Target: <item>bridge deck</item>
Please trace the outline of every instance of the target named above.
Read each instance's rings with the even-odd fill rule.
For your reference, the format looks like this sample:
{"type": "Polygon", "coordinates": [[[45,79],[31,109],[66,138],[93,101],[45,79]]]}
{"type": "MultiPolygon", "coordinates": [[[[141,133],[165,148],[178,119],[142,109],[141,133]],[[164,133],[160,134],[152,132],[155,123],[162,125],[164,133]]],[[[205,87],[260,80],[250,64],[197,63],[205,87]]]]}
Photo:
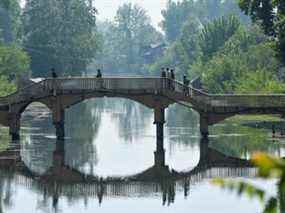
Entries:
{"type": "Polygon", "coordinates": [[[50,92],[55,90],[60,94],[80,93],[80,94],[96,92],[107,93],[111,96],[120,93],[124,95],[145,95],[149,94],[160,95],[164,95],[176,102],[183,101],[196,105],[196,108],[199,108],[199,104],[201,104],[209,109],[214,108],[240,107],[255,108],[280,108],[285,107],[285,94],[252,94],[244,95],[222,94],[209,94],[184,85],[180,82],[166,78],[152,77],[131,77],[102,78],[86,77],[68,77],[70,78],[45,79],[37,83],[33,83],[19,90],[13,94],[0,98],[0,105],[4,105],[15,104],[21,101],[26,101],[32,98],[35,99],[44,97],[50,94],[50,92]]]}

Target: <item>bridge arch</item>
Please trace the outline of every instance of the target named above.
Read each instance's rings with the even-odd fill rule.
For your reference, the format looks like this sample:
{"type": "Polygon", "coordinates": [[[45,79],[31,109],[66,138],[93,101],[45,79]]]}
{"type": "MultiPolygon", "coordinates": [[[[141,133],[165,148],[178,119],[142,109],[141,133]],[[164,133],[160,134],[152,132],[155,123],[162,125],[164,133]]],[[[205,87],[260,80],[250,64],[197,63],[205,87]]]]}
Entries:
{"type": "Polygon", "coordinates": [[[51,113],[52,111],[52,109],[49,105],[42,101],[33,101],[26,103],[20,107],[18,112],[21,116],[26,110],[27,109],[31,107],[32,107],[33,104],[39,104],[43,106],[49,110],[51,113]]]}
{"type": "Polygon", "coordinates": [[[166,97],[157,95],[155,98],[153,94],[145,95],[140,95],[138,94],[134,95],[118,93],[113,93],[115,94],[108,93],[98,94],[98,92],[94,92],[94,93],[82,95],[72,94],[67,94],[63,95],[60,97],[61,101],[60,101],[63,108],[68,108],[79,103],[83,102],[87,100],[101,98],[117,98],[124,99],[136,102],[145,106],[152,109],[158,106],[163,107],[161,108],[166,108],[171,104],[175,103],[175,101],[171,100],[166,97]]]}

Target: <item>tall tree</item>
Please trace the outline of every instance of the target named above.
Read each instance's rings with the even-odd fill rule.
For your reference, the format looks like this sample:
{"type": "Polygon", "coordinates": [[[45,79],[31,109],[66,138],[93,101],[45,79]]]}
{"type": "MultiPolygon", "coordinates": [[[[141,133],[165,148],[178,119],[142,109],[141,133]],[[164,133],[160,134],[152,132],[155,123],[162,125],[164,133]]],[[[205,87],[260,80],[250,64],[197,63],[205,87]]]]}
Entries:
{"type": "Polygon", "coordinates": [[[87,66],[94,57],[99,45],[96,29],[96,10],[90,1],[80,0],[27,0],[24,12],[24,36],[25,34],[24,46],[31,57],[31,68],[34,76],[46,76],[49,69],[53,66],[62,75],[67,75],[80,74],[85,71],[87,66]]]}
{"type": "Polygon", "coordinates": [[[238,17],[243,24],[249,22],[245,15],[243,15],[238,5],[235,0],[201,0],[197,1],[193,0],[187,0],[177,1],[169,0],[166,9],[162,11],[163,19],[161,24],[164,31],[166,35],[167,40],[171,43],[175,41],[180,35],[184,25],[190,18],[198,20],[202,26],[215,19],[224,16],[234,15],[238,17]]]}
{"type": "Polygon", "coordinates": [[[179,36],[180,32],[181,29],[184,23],[189,17],[191,14],[195,13],[195,4],[193,0],[186,0],[175,2],[171,0],[168,0],[167,8],[164,10],[162,10],[162,15],[164,19],[163,20],[161,24],[164,31],[169,42],[173,42],[179,36]]]}
{"type": "Polygon", "coordinates": [[[0,3],[0,40],[1,40],[5,43],[10,43],[14,42],[19,39],[20,39],[21,26],[20,21],[21,23],[21,18],[19,1],[17,0],[1,0],[0,3]]]}
{"type": "Polygon", "coordinates": [[[151,25],[151,21],[145,10],[139,6],[130,3],[122,5],[118,10],[114,22],[108,23],[103,23],[101,29],[103,36],[103,51],[100,58],[96,63],[104,66],[104,70],[108,72],[120,72],[137,74],[145,72],[144,68],[145,60],[144,55],[146,49],[155,44],[160,44],[162,41],[162,35],[151,25]]]}
{"type": "Polygon", "coordinates": [[[278,39],[277,44],[281,60],[285,63],[285,0],[239,0],[239,5],[241,9],[245,12],[245,14],[249,15],[253,21],[260,21],[265,33],[270,36],[276,37],[278,39]]]}
{"type": "Polygon", "coordinates": [[[240,26],[240,23],[238,19],[234,16],[229,16],[231,17],[222,17],[218,19],[216,19],[212,22],[206,25],[202,31],[199,37],[199,45],[201,49],[202,53],[202,61],[206,61],[210,59],[213,55],[215,53],[222,47],[225,43],[236,31],[240,26]]]}

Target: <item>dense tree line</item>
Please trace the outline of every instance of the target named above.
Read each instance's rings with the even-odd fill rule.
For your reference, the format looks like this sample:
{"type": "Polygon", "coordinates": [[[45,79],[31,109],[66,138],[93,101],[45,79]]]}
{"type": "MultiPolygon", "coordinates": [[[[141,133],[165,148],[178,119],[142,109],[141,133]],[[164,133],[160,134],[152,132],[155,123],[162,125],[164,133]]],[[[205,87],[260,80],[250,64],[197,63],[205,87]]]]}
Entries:
{"type": "Polygon", "coordinates": [[[24,8],[20,7],[19,0],[2,0],[0,3],[0,82],[0,95],[4,95],[11,92],[16,89],[15,83],[20,75],[24,72],[36,77],[46,77],[50,75],[49,71],[52,67],[55,68],[59,75],[79,75],[85,72],[88,64],[93,60],[100,45],[100,38],[98,35],[96,25],[96,10],[91,1],[81,0],[52,0],[48,1],[44,0],[27,0],[24,8]]]}
{"type": "Polygon", "coordinates": [[[97,11],[91,0],[27,0],[24,8],[19,7],[19,0],[2,0],[0,4],[0,75],[2,91],[6,93],[16,88],[11,82],[24,71],[31,71],[32,76],[41,77],[50,76],[49,69],[55,67],[59,75],[80,75],[88,71],[92,73],[97,68],[103,68],[105,73],[115,74],[150,75],[158,75],[161,68],[167,66],[175,67],[177,76],[188,75],[190,79],[200,75],[205,89],[211,92],[227,92],[231,93],[242,92],[284,92],[285,32],[284,25],[285,3],[281,0],[240,0],[238,4],[235,0],[187,0],[177,1],[169,0],[166,9],[162,10],[163,19],[161,23],[162,33],[152,26],[151,20],[144,9],[137,5],[129,3],[119,6],[114,21],[98,22],[96,18],[97,11]]]}
{"type": "Polygon", "coordinates": [[[205,0],[201,1],[184,0],[179,2],[169,1],[166,10],[162,11],[164,18],[162,24],[168,43],[168,48],[161,59],[150,65],[149,68],[154,73],[158,71],[160,67],[169,66],[175,67],[178,75],[186,74],[191,78],[200,76],[202,80],[204,90],[214,93],[246,93],[251,92],[268,93],[272,92],[281,93],[285,92],[284,75],[284,28],[285,24],[284,20],[284,1],[252,0],[240,0],[238,5],[238,2],[232,0],[220,1],[222,0],[209,1],[205,0]],[[205,16],[200,14],[208,14],[205,16]]]}

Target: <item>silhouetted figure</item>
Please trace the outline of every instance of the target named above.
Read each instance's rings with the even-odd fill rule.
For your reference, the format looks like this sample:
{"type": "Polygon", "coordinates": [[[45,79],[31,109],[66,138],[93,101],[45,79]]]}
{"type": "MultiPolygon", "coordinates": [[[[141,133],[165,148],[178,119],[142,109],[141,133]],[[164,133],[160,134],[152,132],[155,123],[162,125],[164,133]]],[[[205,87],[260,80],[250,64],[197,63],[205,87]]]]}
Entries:
{"type": "Polygon", "coordinates": [[[184,182],[184,198],[186,199],[187,198],[189,194],[190,182],[189,180],[185,179],[184,182]]]}
{"type": "Polygon", "coordinates": [[[272,128],[272,137],[275,138],[276,129],[275,131],[275,125],[273,123],[272,128]]]}
{"type": "Polygon", "coordinates": [[[161,69],[161,77],[163,78],[162,81],[162,87],[164,90],[167,86],[167,81],[166,77],[167,79],[167,74],[164,67],[161,69]]]}
{"type": "Polygon", "coordinates": [[[167,78],[170,78],[170,70],[167,66],[166,71],[167,78]]]}
{"type": "Polygon", "coordinates": [[[173,80],[175,80],[175,76],[174,69],[171,69],[170,72],[170,78],[173,80]]]}
{"type": "Polygon", "coordinates": [[[186,75],[183,75],[183,84],[186,85],[187,78],[186,75]]]}
{"type": "MultiPolygon", "coordinates": [[[[56,96],[57,85],[56,80],[53,80],[52,82],[52,86],[51,93],[54,95],[52,96],[56,96]]],[[[54,68],[51,68],[51,74],[53,79],[56,79],[57,77],[57,75],[54,68]]]]}
{"type": "Polygon", "coordinates": [[[176,80],[175,79],[174,69],[171,69],[169,73],[170,79],[171,79],[170,84],[170,86],[171,90],[175,90],[175,82],[172,80],[176,80]]]}
{"type": "Polygon", "coordinates": [[[170,81],[171,75],[170,70],[167,66],[166,71],[166,77],[168,78],[167,83],[168,81],[167,85],[168,89],[171,89],[171,79],[170,81]]]}
{"type": "Polygon", "coordinates": [[[162,78],[166,78],[166,75],[165,68],[160,69],[163,70],[161,72],[161,76],[162,78]]]}
{"type": "Polygon", "coordinates": [[[51,68],[51,72],[52,78],[57,78],[57,75],[54,68],[51,68]]]}
{"type": "Polygon", "coordinates": [[[52,200],[52,204],[54,211],[54,212],[58,212],[58,207],[59,197],[57,193],[57,191],[55,195],[53,195],[52,200]]]}
{"type": "Polygon", "coordinates": [[[189,88],[190,81],[185,74],[183,77],[184,91],[186,95],[189,95],[189,91],[188,86],[189,88]]]}
{"type": "Polygon", "coordinates": [[[105,188],[104,185],[103,178],[100,178],[99,181],[99,188],[97,193],[99,204],[100,206],[103,200],[103,197],[105,188]]]}
{"type": "Polygon", "coordinates": [[[98,78],[102,78],[102,74],[100,68],[99,70],[98,68],[96,77],[98,78]]]}

